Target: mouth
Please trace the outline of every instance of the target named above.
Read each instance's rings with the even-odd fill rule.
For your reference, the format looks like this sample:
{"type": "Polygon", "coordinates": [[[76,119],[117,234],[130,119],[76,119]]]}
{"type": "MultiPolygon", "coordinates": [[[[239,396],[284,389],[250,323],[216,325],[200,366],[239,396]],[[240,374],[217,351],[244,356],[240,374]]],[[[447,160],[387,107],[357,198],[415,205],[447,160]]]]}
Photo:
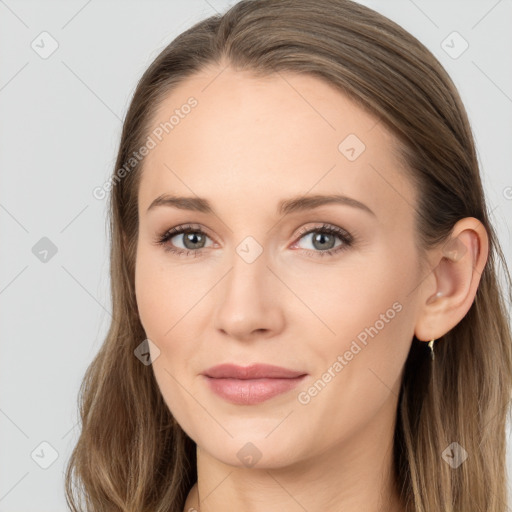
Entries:
{"type": "Polygon", "coordinates": [[[229,364],[222,364],[209,369],[202,374],[210,389],[219,396],[228,402],[239,405],[253,405],[258,404],[291,390],[301,383],[306,377],[308,373],[265,364],[255,364],[245,367],[229,364]]]}

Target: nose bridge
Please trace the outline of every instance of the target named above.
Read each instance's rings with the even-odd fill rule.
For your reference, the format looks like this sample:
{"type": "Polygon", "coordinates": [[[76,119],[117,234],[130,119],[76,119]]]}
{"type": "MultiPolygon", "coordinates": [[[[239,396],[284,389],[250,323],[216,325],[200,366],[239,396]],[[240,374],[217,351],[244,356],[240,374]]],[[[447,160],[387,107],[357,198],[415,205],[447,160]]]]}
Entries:
{"type": "Polygon", "coordinates": [[[263,296],[270,285],[268,277],[271,273],[268,267],[268,261],[267,254],[259,243],[251,237],[246,238],[236,247],[231,260],[231,270],[226,280],[225,287],[225,299],[231,298],[237,300],[247,301],[248,300],[255,303],[262,302],[263,296]]]}
{"type": "Polygon", "coordinates": [[[231,261],[231,268],[222,285],[216,316],[216,327],[236,337],[245,337],[255,330],[276,330],[279,326],[282,312],[277,299],[279,293],[276,287],[280,284],[268,267],[268,262],[267,254],[259,243],[252,237],[247,237],[235,248],[231,261]]]}

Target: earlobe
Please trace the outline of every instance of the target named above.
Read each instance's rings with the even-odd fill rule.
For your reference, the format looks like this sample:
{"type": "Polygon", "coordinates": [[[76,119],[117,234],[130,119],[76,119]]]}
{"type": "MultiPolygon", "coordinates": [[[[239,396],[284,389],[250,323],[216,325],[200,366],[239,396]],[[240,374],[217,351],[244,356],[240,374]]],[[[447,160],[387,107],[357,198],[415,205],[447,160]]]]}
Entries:
{"type": "Polygon", "coordinates": [[[441,248],[437,248],[434,253],[435,266],[432,270],[430,278],[425,280],[421,293],[425,290],[424,296],[419,299],[423,302],[415,328],[415,335],[419,340],[426,341],[441,337],[458,324],[467,313],[473,303],[480,280],[488,255],[488,237],[485,229],[481,222],[474,218],[464,218],[456,223],[448,240],[441,248]],[[432,294],[432,283],[435,287],[432,294]]]}

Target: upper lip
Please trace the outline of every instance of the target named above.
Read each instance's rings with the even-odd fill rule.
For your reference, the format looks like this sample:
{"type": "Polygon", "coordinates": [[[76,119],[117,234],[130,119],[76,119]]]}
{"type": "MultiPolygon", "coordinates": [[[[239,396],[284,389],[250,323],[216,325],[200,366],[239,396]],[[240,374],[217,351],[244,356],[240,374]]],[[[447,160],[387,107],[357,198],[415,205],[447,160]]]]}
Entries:
{"type": "Polygon", "coordinates": [[[235,364],[225,363],[210,368],[203,372],[203,375],[214,378],[231,378],[245,380],[249,379],[268,378],[295,378],[306,374],[305,372],[297,371],[277,366],[266,364],[253,364],[245,367],[236,365],[235,364]]]}

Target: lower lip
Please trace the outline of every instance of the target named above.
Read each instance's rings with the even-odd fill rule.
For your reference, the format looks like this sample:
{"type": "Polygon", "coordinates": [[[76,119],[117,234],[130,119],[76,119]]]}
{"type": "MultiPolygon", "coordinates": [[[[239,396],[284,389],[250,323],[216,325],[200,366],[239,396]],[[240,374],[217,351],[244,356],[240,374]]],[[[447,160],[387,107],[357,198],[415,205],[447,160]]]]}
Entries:
{"type": "Polygon", "coordinates": [[[251,379],[217,378],[213,378],[205,376],[210,387],[217,395],[232,403],[240,405],[252,405],[261,403],[273,397],[288,391],[296,387],[299,383],[303,381],[306,375],[295,378],[273,378],[251,379]]]}

